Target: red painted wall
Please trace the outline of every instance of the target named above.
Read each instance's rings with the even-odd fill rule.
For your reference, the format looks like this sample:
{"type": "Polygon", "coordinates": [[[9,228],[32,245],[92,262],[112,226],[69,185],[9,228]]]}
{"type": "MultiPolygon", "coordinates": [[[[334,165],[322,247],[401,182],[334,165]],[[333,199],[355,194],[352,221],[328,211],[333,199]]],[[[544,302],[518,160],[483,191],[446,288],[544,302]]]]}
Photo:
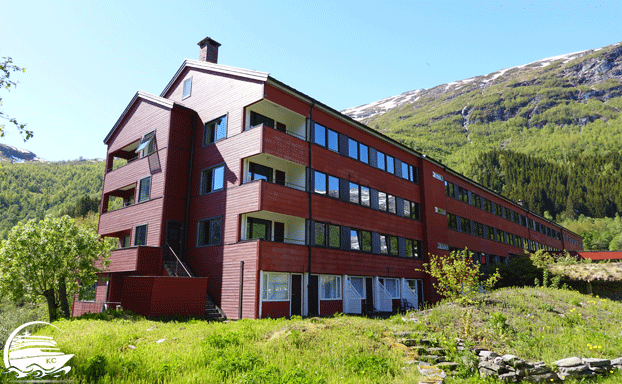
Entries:
{"type": "Polygon", "coordinates": [[[320,300],[320,315],[323,316],[328,316],[339,312],[343,312],[343,309],[342,300],[320,300]]]}
{"type": "Polygon", "coordinates": [[[270,318],[289,317],[290,313],[290,301],[276,301],[274,302],[263,302],[262,305],[261,318],[270,318]]]}

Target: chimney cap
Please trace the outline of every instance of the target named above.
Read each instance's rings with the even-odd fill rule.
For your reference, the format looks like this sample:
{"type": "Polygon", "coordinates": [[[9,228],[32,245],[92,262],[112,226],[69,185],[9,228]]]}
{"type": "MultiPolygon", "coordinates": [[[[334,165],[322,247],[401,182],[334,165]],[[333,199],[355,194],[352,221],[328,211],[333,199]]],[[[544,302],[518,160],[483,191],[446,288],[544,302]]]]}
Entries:
{"type": "Polygon", "coordinates": [[[218,47],[222,45],[209,37],[207,37],[203,39],[198,43],[199,46],[203,46],[209,43],[210,45],[218,47]]]}

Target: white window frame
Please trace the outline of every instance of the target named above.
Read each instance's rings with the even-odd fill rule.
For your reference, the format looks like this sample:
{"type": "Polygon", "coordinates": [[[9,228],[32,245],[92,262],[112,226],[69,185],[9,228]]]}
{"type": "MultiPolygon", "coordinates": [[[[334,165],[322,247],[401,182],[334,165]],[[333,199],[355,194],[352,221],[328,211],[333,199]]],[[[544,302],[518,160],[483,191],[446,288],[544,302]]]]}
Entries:
{"type": "MultiPolygon", "coordinates": [[[[261,291],[262,289],[261,298],[262,302],[279,302],[290,301],[291,289],[290,274],[286,273],[276,272],[262,272],[261,291]],[[268,295],[269,291],[268,287],[272,280],[276,280],[277,277],[284,278],[287,286],[285,293],[287,298],[275,298],[274,293],[271,298],[268,295]]],[[[283,284],[282,280],[276,282],[279,284],[283,284]]],[[[274,292],[276,292],[273,287],[274,292]]]]}
{"type": "Polygon", "coordinates": [[[182,86],[182,100],[183,100],[191,96],[192,90],[192,76],[183,81],[182,86]],[[186,90],[188,90],[188,91],[186,94],[186,90]]]}
{"type": "Polygon", "coordinates": [[[343,295],[342,294],[343,289],[342,284],[342,275],[319,275],[319,285],[320,291],[319,300],[342,300],[343,295]],[[324,288],[326,283],[329,283],[331,288],[335,288],[338,292],[331,292],[332,296],[328,297],[327,296],[324,288]]]}

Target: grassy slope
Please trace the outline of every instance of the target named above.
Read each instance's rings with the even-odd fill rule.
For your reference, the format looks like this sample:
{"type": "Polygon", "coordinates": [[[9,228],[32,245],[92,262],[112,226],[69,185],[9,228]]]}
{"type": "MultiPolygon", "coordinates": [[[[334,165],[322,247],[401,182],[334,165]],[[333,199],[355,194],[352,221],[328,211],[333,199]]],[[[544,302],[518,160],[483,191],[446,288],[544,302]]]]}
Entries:
{"type": "MultiPolygon", "coordinates": [[[[499,352],[511,352],[525,358],[549,362],[571,356],[616,358],[622,356],[622,304],[562,290],[525,288],[500,290],[481,298],[481,303],[468,307],[445,304],[420,312],[413,312],[406,316],[398,315],[386,320],[344,316],[321,319],[246,320],[226,323],[217,323],[194,320],[182,322],[167,322],[128,318],[101,320],[63,320],[55,323],[63,332],[46,330],[46,335],[52,335],[64,352],[77,355],[71,360],[73,378],[94,383],[95,366],[101,366],[101,383],[151,383],[160,382],[183,383],[330,383],[337,382],[366,383],[392,383],[415,382],[419,375],[404,362],[414,357],[395,347],[392,331],[422,331],[438,345],[448,347],[454,360],[461,361],[464,352],[455,351],[454,337],[465,338],[469,344],[492,348],[499,352]]],[[[447,383],[472,383],[481,382],[478,376],[448,379],[447,383]]],[[[620,383],[622,375],[618,372],[598,383],[620,383]]]]}

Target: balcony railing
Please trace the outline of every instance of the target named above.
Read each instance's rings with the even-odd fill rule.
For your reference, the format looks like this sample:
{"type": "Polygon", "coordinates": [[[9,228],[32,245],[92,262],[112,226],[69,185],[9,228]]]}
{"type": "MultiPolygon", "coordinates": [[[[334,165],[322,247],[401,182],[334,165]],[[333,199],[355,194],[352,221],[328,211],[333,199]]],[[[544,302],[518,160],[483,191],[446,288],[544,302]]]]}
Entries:
{"type": "MultiPolygon", "coordinates": [[[[296,133],[293,131],[287,130],[284,132],[280,130],[277,131],[282,132],[291,136],[296,137],[304,141],[307,141],[306,137],[303,135],[296,133]]],[[[267,128],[277,130],[276,128],[270,127],[262,123],[254,126],[250,126],[247,130],[258,128],[264,126],[267,128]]]]}
{"type": "Polygon", "coordinates": [[[274,238],[270,239],[264,238],[254,238],[250,239],[243,239],[240,241],[245,242],[246,242],[258,240],[267,241],[274,243],[294,244],[295,245],[306,245],[306,240],[305,240],[286,238],[275,240],[274,238]]]}

